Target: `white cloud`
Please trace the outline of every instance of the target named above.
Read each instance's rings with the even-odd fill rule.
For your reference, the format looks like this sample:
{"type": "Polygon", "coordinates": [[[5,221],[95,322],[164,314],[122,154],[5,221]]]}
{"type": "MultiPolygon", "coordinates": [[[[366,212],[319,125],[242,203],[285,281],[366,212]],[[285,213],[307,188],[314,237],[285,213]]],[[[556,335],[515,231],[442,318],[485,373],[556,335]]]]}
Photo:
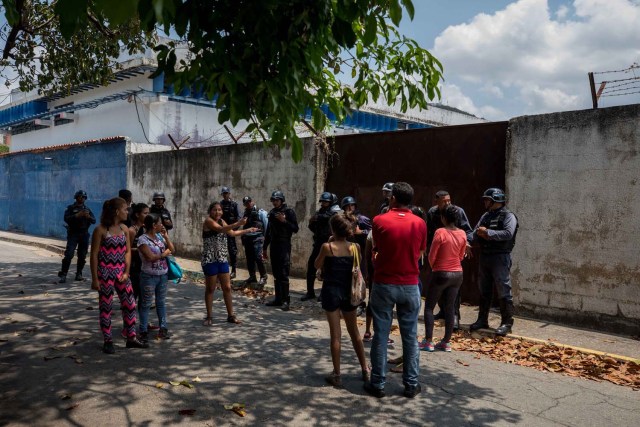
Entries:
{"type": "Polygon", "coordinates": [[[561,20],[567,17],[567,16],[569,12],[569,8],[565,5],[561,5],[556,12],[556,14],[557,18],[561,20]]]}
{"type": "Polygon", "coordinates": [[[464,94],[460,87],[452,84],[444,84],[441,88],[442,95],[441,102],[446,105],[454,107],[479,117],[485,118],[489,120],[501,120],[505,113],[497,108],[488,105],[477,107],[474,103],[472,99],[464,94]]]}
{"type": "Polygon", "coordinates": [[[636,0],[573,0],[574,16],[570,16],[568,7],[562,5],[555,15],[562,20],[553,19],[546,0],[520,0],[491,15],[479,14],[467,23],[448,27],[436,40],[433,52],[444,64],[446,81],[462,84],[468,94],[470,86],[495,96],[502,91],[511,103],[510,115],[529,114],[590,107],[590,97],[587,72],[624,68],[640,60],[640,2],[636,0]]]}

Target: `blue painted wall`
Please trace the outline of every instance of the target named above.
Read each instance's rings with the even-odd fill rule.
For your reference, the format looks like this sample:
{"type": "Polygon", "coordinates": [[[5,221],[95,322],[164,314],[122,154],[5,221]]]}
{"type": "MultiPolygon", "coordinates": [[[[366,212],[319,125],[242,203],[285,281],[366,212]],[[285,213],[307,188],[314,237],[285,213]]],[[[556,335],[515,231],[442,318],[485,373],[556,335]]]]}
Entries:
{"type": "Polygon", "coordinates": [[[35,235],[66,238],[63,217],[65,208],[74,202],[73,194],[81,188],[88,193],[87,205],[92,210],[98,222],[104,200],[117,196],[119,190],[126,187],[126,143],[123,138],[101,142],[69,146],[57,149],[37,150],[0,156],[0,229],[7,231],[15,231],[35,235]]]}

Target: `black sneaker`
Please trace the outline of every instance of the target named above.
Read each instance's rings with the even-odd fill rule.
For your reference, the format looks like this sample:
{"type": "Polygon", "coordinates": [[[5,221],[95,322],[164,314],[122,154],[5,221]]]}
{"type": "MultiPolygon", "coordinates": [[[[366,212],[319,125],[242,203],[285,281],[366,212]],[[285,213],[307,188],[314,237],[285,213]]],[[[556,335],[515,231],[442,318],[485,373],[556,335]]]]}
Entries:
{"type": "Polygon", "coordinates": [[[257,281],[256,277],[251,277],[246,280],[242,282],[242,286],[244,286],[246,287],[251,285],[255,283],[257,283],[257,281]]]}
{"type": "Polygon", "coordinates": [[[104,342],[103,348],[102,351],[107,354],[113,354],[115,353],[115,349],[113,344],[114,343],[110,341],[108,342],[104,342]]]}
{"type": "Polygon", "coordinates": [[[267,278],[268,277],[264,276],[263,277],[262,276],[258,282],[259,287],[260,286],[265,286],[263,285],[267,284],[267,278]]]}
{"type": "Polygon", "coordinates": [[[58,282],[59,283],[61,284],[66,283],[66,275],[62,276],[61,276],[58,282]]]}
{"type": "Polygon", "coordinates": [[[304,302],[305,301],[311,300],[316,298],[316,297],[315,293],[311,294],[307,294],[301,297],[300,300],[304,302]]]}
{"type": "Polygon", "coordinates": [[[281,310],[284,311],[290,311],[290,306],[289,302],[284,302],[281,306],[281,310]]]}
{"type": "Polygon", "coordinates": [[[404,396],[408,398],[413,398],[421,392],[421,386],[419,383],[415,386],[405,385],[404,393],[404,396]]]}
{"type": "Polygon", "coordinates": [[[133,338],[126,341],[126,348],[147,348],[149,347],[148,342],[142,342],[136,337],[133,338]]]}
{"type": "Polygon", "coordinates": [[[365,382],[363,387],[364,389],[368,394],[377,398],[381,398],[385,396],[385,394],[384,389],[377,388],[372,385],[371,382],[365,382]]]}
{"type": "Polygon", "coordinates": [[[235,279],[236,277],[236,271],[232,271],[230,274],[230,279],[235,279]]]}
{"type": "Polygon", "coordinates": [[[59,271],[57,275],[59,276],[57,277],[62,277],[67,275],[68,274],[62,271],[59,271]]]}
{"type": "Polygon", "coordinates": [[[83,273],[77,273],[74,280],[76,281],[80,281],[84,280],[82,274],[83,273]]]}
{"type": "Polygon", "coordinates": [[[166,328],[160,328],[158,335],[159,338],[162,339],[167,339],[171,338],[171,336],[166,328]]]}
{"type": "Polygon", "coordinates": [[[148,343],[148,332],[140,332],[137,336],[139,340],[143,343],[148,343]]]}
{"type": "Polygon", "coordinates": [[[274,300],[271,301],[266,303],[265,305],[268,306],[278,306],[278,307],[283,305],[284,304],[280,301],[274,299],[274,300]]]}

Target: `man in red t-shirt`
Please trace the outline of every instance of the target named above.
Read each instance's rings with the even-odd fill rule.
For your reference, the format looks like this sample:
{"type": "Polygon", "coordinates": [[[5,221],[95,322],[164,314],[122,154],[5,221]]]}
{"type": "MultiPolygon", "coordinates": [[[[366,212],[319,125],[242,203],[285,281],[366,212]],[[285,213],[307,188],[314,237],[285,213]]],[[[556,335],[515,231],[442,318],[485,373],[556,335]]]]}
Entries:
{"type": "Polygon", "coordinates": [[[403,382],[405,386],[404,396],[412,398],[422,391],[418,381],[419,367],[419,351],[416,339],[418,317],[421,301],[418,286],[418,261],[426,249],[427,228],[424,220],[411,213],[407,206],[411,204],[414,193],[413,188],[407,183],[399,182],[394,184],[390,201],[390,210],[385,214],[374,217],[372,232],[377,254],[374,263],[374,277],[370,300],[370,304],[373,316],[374,336],[370,355],[372,367],[371,382],[365,383],[364,390],[375,397],[384,397],[384,391],[387,354],[387,342],[393,318],[393,309],[395,304],[403,345],[403,382]]]}

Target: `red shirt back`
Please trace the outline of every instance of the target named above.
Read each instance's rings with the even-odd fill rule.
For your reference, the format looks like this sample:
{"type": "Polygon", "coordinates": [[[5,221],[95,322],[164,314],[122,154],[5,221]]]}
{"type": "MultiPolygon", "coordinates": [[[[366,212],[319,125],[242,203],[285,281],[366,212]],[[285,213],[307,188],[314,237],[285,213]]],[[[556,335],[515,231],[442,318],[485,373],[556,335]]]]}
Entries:
{"type": "Polygon", "coordinates": [[[432,268],[432,271],[455,272],[463,271],[460,261],[464,258],[467,242],[465,230],[458,229],[453,231],[443,228],[436,230],[429,254],[429,262],[432,268]]]}
{"type": "Polygon", "coordinates": [[[419,272],[418,263],[420,252],[426,250],[426,236],[427,230],[425,221],[413,214],[409,209],[399,208],[394,208],[385,214],[379,215],[374,218],[372,232],[377,254],[374,261],[374,282],[387,284],[408,285],[417,285],[419,272]]]}

